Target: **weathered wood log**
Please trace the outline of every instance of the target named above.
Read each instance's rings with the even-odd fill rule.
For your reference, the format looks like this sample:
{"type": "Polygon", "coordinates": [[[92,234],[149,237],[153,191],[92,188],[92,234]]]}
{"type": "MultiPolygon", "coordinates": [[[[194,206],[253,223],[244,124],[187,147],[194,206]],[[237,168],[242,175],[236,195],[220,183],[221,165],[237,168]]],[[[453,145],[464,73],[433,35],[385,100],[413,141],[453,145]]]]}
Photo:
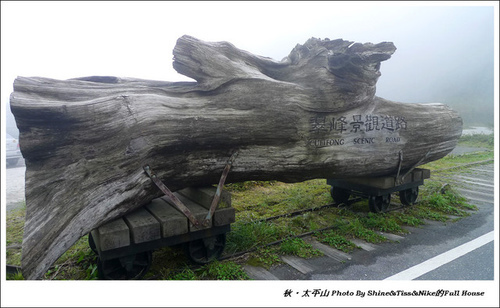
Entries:
{"type": "Polygon", "coordinates": [[[251,180],[276,180],[292,182],[316,178],[337,178],[357,176],[375,176],[396,172],[401,162],[402,170],[443,157],[453,149],[461,133],[462,121],[458,114],[444,105],[407,104],[389,101],[375,96],[376,81],[380,75],[380,62],[389,59],[395,49],[393,43],[363,44],[342,40],[310,39],[303,45],[297,45],[284,60],[278,61],[250,54],[227,43],[207,43],[185,35],[178,40],[174,50],[174,68],[180,73],[193,78],[198,82],[167,82],[111,77],[88,77],[61,81],[45,78],[16,78],[10,103],[20,131],[20,146],[26,162],[26,198],[27,210],[23,244],[22,269],[26,279],[39,279],[54,261],[77,240],[91,230],[147,203],[162,194],[142,169],[148,164],[172,191],[191,186],[216,184],[228,159],[237,150],[239,154],[229,174],[228,182],[251,180]]]}

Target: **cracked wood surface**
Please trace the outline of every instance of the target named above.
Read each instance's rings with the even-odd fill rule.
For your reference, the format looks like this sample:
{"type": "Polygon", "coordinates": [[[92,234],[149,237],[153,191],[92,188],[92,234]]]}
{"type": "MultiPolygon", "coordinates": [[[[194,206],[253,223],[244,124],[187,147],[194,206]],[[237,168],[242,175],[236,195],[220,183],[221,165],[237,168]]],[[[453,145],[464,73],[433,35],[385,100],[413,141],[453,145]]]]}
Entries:
{"type": "Polygon", "coordinates": [[[441,104],[409,104],[394,102],[375,96],[376,82],[380,74],[380,62],[389,59],[396,49],[392,43],[363,44],[347,41],[310,38],[304,45],[297,45],[285,59],[277,61],[241,50],[226,42],[205,42],[189,36],[182,36],[174,49],[174,68],[180,73],[192,78],[197,82],[170,82],[98,76],[61,80],[37,77],[17,77],[11,97],[11,105],[20,133],[20,145],[26,164],[26,200],[27,208],[22,257],[23,275],[28,279],[40,279],[53,262],[75,242],[93,229],[144,205],[162,194],[142,169],[148,164],[172,191],[191,186],[216,184],[229,157],[237,149],[239,153],[226,182],[258,180],[302,181],[315,178],[335,178],[384,175],[397,171],[401,150],[403,154],[402,169],[409,169],[429,153],[421,164],[441,158],[454,149],[462,130],[462,120],[456,112],[441,104]]]}

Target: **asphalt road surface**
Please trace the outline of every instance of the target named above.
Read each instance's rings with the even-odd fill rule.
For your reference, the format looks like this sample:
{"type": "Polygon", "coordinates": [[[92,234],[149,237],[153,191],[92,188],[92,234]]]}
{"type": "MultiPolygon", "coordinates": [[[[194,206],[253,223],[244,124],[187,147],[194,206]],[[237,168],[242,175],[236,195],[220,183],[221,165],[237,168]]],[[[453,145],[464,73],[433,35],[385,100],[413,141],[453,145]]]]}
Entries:
{"type": "Polygon", "coordinates": [[[24,164],[24,160],[20,160],[16,166],[6,168],[6,205],[7,211],[20,207],[23,203],[25,199],[25,176],[26,168],[24,164]]]}

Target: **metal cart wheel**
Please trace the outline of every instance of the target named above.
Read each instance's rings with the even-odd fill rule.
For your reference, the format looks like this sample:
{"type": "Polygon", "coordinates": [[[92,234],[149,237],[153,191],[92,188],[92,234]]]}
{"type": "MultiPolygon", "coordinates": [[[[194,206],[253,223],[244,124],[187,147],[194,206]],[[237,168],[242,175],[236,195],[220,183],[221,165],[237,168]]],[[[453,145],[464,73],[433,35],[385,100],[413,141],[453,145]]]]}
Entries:
{"type": "Polygon", "coordinates": [[[418,196],[419,190],[418,186],[416,187],[407,189],[399,192],[400,196],[400,200],[403,205],[409,206],[415,204],[416,201],[418,196]]]}
{"type": "Polygon", "coordinates": [[[332,185],[330,192],[333,199],[338,205],[342,203],[347,203],[348,200],[350,196],[351,192],[350,190],[338,187],[333,187],[332,185]]]}
{"type": "Polygon", "coordinates": [[[227,234],[223,233],[218,235],[197,240],[191,241],[185,244],[185,250],[186,254],[190,260],[196,263],[201,264],[206,264],[217,259],[221,256],[223,251],[225,247],[226,239],[226,235],[227,234]]]}
{"type": "Polygon", "coordinates": [[[137,280],[142,278],[148,271],[152,262],[152,251],[147,251],[136,254],[109,260],[102,261],[98,258],[98,273],[99,279],[106,280],[137,280]]]}
{"type": "Polygon", "coordinates": [[[371,212],[378,213],[385,212],[387,209],[390,203],[391,195],[389,194],[385,194],[387,195],[375,196],[370,196],[369,199],[369,208],[371,212]]]}
{"type": "Polygon", "coordinates": [[[98,253],[95,242],[93,238],[91,233],[89,233],[88,236],[88,242],[89,246],[94,253],[97,254],[98,254],[98,253]]]}

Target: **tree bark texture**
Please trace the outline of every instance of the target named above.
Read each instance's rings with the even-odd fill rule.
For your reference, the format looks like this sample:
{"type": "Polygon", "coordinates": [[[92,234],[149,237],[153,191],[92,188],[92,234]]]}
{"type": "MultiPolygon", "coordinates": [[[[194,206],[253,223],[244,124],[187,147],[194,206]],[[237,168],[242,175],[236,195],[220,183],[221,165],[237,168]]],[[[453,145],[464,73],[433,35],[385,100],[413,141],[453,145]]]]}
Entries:
{"type": "Polygon", "coordinates": [[[396,49],[392,43],[362,44],[348,41],[310,38],[304,45],[297,45],[285,59],[277,61],[240,50],[226,42],[204,42],[189,36],[179,38],[174,49],[174,68],[180,73],[193,78],[197,82],[169,82],[110,77],[88,77],[65,80],[17,77],[10,102],[20,133],[20,146],[26,162],[26,201],[27,209],[22,252],[22,269],[26,279],[39,279],[60,256],[82,236],[99,226],[147,203],[162,194],[142,168],[148,164],[172,191],[191,186],[216,184],[229,157],[237,150],[238,155],[229,174],[228,182],[255,180],[303,181],[314,178],[340,178],[383,175],[397,172],[402,151],[402,170],[441,158],[454,148],[462,130],[462,120],[456,112],[441,104],[408,104],[390,101],[374,96],[381,62],[390,58],[396,49]]]}

